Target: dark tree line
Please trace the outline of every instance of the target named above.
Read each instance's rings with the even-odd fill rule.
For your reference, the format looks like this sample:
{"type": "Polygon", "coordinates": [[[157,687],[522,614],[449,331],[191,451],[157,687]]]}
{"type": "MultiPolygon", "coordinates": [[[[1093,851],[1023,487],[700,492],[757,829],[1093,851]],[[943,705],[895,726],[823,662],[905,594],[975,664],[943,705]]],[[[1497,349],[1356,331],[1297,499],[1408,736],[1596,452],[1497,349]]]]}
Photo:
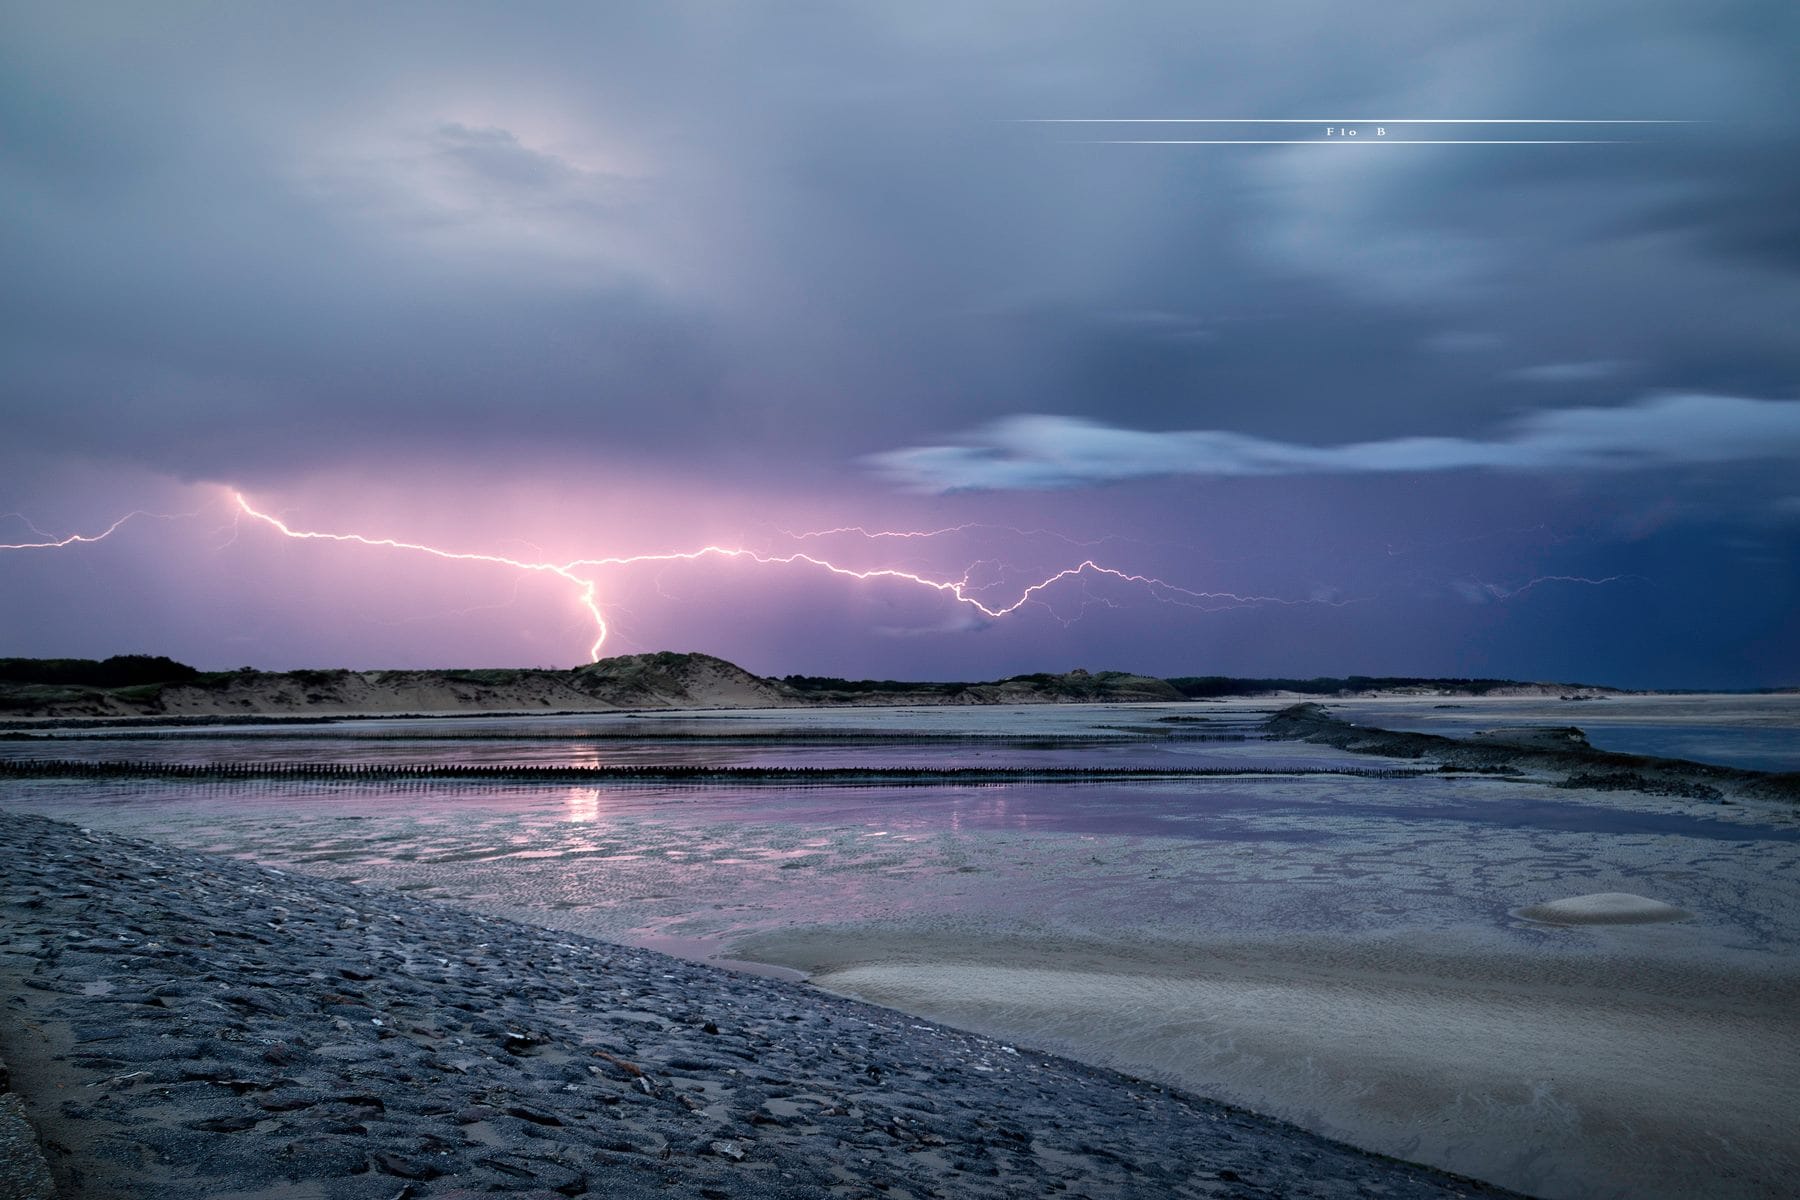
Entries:
{"type": "Polygon", "coordinates": [[[104,660],[65,658],[42,659],[26,658],[0,658],[0,682],[26,684],[91,686],[106,688],[129,687],[150,684],[186,682],[198,678],[201,673],[198,669],[162,656],[140,655],[114,655],[104,660]]]}

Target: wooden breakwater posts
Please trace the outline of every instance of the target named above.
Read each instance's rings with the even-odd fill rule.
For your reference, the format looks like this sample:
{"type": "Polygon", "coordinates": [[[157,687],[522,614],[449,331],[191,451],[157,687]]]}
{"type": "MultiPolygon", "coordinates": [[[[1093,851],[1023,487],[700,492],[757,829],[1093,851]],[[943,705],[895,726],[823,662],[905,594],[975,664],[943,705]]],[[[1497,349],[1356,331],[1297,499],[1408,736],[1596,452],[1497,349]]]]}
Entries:
{"type": "Polygon", "coordinates": [[[618,785],[648,783],[919,786],[1017,783],[1148,782],[1244,776],[1326,775],[1378,779],[1408,778],[1431,773],[1419,768],[1139,767],[819,767],[667,765],[566,766],[522,764],[382,764],[322,762],[239,762],[207,763],[19,758],[0,760],[0,779],[186,780],[205,781],[336,781],[372,784],[394,781],[512,782],[553,784],[618,785]]]}
{"type": "MultiPolygon", "coordinates": [[[[942,744],[1026,748],[1081,748],[1091,746],[1146,745],[1273,740],[1261,734],[1166,731],[1143,732],[1121,731],[1063,734],[964,733],[932,731],[812,731],[795,733],[783,730],[715,732],[628,729],[620,731],[520,732],[386,732],[244,731],[227,728],[202,728],[193,730],[105,731],[103,740],[197,744],[206,741],[340,741],[362,743],[632,743],[824,745],[942,744]]],[[[17,736],[22,740],[78,742],[95,739],[93,734],[51,732],[17,736]]]]}

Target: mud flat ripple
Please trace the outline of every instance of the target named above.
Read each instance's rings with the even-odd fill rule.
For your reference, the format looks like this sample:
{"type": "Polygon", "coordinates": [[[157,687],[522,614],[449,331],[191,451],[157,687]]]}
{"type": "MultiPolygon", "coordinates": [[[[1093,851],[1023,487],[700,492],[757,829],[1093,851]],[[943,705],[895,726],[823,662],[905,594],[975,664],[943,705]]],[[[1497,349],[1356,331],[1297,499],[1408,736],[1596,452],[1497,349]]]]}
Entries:
{"type": "Polygon", "coordinates": [[[66,1196],[192,1196],[374,1200],[504,1193],[578,1197],[974,1197],[1393,1197],[1427,1200],[1497,1192],[1480,1184],[1363,1153],[1281,1124],[1169,1089],[821,993],[372,889],[295,875],[16,814],[0,814],[0,1044],[66,1196]]]}

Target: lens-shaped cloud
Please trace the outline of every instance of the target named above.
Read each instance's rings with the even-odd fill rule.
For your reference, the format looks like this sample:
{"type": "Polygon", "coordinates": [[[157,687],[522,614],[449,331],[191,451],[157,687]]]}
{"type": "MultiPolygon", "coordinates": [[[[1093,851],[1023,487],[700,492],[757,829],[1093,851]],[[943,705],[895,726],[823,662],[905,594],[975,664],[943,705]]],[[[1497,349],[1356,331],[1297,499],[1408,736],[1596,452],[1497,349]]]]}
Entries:
{"type": "Polygon", "coordinates": [[[1070,417],[1026,415],[1004,419],[962,436],[952,444],[909,448],[871,455],[864,461],[893,484],[926,492],[1065,489],[1143,478],[1174,476],[1239,477],[1281,475],[1445,472],[1467,470],[1532,471],[1603,471],[1800,458],[1800,401],[1776,401],[1707,394],[1662,394],[1623,407],[1576,407],[1534,412],[1492,438],[1408,437],[1325,446],[1280,441],[1219,430],[1153,432],[1128,430],[1070,417]]]}

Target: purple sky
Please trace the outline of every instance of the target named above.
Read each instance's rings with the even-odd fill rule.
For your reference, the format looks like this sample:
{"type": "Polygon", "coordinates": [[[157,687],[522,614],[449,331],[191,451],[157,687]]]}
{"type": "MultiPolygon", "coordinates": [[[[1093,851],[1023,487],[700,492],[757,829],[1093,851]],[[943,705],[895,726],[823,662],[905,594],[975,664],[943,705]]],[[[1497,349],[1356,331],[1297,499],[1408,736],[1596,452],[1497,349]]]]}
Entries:
{"type": "Polygon", "coordinates": [[[703,649],[764,672],[959,679],[1084,666],[1176,674],[1482,674],[1666,687],[1800,684],[1800,108],[1790,79],[1800,11],[1783,2],[1389,3],[1378,10],[1317,3],[949,4],[898,4],[8,5],[0,65],[0,539],[0,655],[168,654],[206,667],[574,665],[607,626],[603,653],[703,649]],[[1680,125],[1399,125],[1399,118],[1679,119],[1680,125]],[[1069,118],[1318,118],[1299,125],[1043,124],[1069,118]],[[442,549],[289,538],[236,506],[233,491],[292,528],[442,549]],[[1392,120],[1388,140],[1321,143],[1324,125],[1392,120]],[[1421,138],[1605,139],[1568,145],[1404,145],[1421,138]],[[1301,139],[1300,145],[1142,145],[1118,139],[1301,139]],[[102,541],[44,547],[142,510],[102,541]],[[598,563],[712,547],[738,555],[598,563]]]}

